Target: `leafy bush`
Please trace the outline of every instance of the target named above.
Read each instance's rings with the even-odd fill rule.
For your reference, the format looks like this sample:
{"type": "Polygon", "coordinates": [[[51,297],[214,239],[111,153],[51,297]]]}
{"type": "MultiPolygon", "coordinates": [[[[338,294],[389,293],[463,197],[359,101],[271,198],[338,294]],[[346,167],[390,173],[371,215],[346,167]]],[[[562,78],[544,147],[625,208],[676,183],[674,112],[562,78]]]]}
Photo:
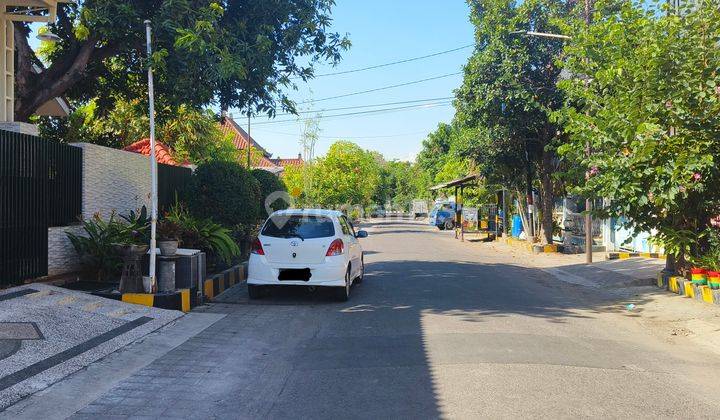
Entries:
{"type": "Polygon", "coordinates": [[[237,163],[229,162],[213,161],[199,166],[193,174],[189,188],[186,192],[189,209],[194,216],[201,218],[210,218],[224,226],[231,227],[238,225],[251,225],[256,223],[259,216],[257,203],[261,200],[260,184],[251,174],[237,163]]]}
{"type": "Polygon", "coordinates": [[[214,222],[210,219],[203,219],[195,217],[183,206],[176,203],[165,216],[165,221],[178,227],[179,239],[184,247],[199,249],[216,256],[227,264],[230,264],[234,258],[240,254],[240,250],[236,242],[232,239],[230,230],[214,222]]]}
{"type": "Polygon", "coordinates": [[[176,222],[167,218],[158,221],[156,230],[157,238],[158,240],[171,241],[181,241],[182,236],[183,232],[183,227],[176,222]]]}
{"type": "MultiPolygon", "coordinates": [[[[264,220],[266,216],[268,216],[265,204],[268,197],[272,194],[278,192],[287,192],[287,189],[284,183],[275,175],[268,171],[260,169],[255,169],[250,172],[259,183],[261,192],[261,199],[259,202],[259,219],[264,220]]],[[[288,208],[289,203],[281,199],[277,199],[273,202],[269,204],[272,211],[282,210],[288,208]]]]}
{"type": "Polygon", "coordinates": [[[82,260],[83,265],[95,272],[99,281],[108,281],[117,276],[122,263],[113,246],[117,244],[133,244],[140,245],[148,243],[147,238],[149,225],[146,218],[146,210],[136,213],[132,211],[130,216],[121,216],[125,221],[118,220],[114,211],[106,222],[97,214],[90,219],[82,221],[85,235],[75,235],[71,233],[66,234],[82,260]]]}

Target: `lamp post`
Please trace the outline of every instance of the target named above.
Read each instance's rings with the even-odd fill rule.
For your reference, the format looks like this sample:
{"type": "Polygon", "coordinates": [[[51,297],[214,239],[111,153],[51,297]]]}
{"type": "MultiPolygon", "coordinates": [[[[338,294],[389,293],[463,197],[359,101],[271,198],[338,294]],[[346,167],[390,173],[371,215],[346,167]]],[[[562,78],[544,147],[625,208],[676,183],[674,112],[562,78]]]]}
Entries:
{"type": "Polygon", "coordinates": [[[155,142],[155,120],[154,97],[154,88],[152,66],[151,27],[151,20],[145,20],[146,32],[146,42],[148,61],[148,84],[149,106],[150,132],[150,160],[151,182],[151,235],[150,246],[149,275],[153,292],[156,287],[156,237],[157,215],[158,188],[157,181],[157,164],[155,142]]]}

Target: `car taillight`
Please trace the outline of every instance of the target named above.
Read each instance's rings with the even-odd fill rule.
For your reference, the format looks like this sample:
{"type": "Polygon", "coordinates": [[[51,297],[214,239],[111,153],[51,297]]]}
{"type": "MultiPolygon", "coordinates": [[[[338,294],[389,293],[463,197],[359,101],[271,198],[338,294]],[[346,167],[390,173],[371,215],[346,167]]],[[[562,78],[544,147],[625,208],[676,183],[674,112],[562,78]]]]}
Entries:
{"type": "Polygon", "coordinates": [[[256,238],[252,244],[251,253],[258,255],[265,255],[262,245],[259,239],[256,238]]]}
{"type": "Polygon", "coordinates": [[[344,248],[344,244],[342,240],[340,239],[335,239],[330,245],[326,253],[326,256],[334,256],[341,255],[343,252],[344,248]]]}

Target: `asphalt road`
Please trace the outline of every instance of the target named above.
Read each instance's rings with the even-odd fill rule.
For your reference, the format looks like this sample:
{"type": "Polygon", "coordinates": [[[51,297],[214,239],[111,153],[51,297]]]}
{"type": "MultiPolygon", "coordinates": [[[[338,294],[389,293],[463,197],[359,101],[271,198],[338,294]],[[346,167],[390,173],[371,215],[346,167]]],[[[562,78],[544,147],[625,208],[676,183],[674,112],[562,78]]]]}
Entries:
{"type": "Polygon", "coordinates": [[[208,310],[228,316],[139,371],[76,414],[74,418],[100,418],[113,415],[194,418],[495,418],[571,418],[579,417],[628,418],[720,418],[719,362],[717,357],[692,348],[672,344],[645,331],[618,303],[580,286],[563,283],[521,261],[477,243],[459,243],[450,234],[408,221],[388,221],[368,225],[370,237],[364,240],[367,270],[365,281],[353,288],[350,302],[337,304],[321,293],[292,290],[249,303],[242,285],[228,292],[208,310]]]}

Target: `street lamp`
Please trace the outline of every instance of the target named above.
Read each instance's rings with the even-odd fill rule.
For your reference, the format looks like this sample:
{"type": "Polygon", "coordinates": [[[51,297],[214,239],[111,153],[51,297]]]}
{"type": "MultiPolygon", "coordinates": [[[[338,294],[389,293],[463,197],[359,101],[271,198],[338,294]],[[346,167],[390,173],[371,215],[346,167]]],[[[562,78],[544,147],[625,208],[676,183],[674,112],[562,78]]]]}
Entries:
{"type": "Polygon", "coordinates": [[[43,41],[50,42],[54,43],[59,42],[62,40],[59,36],[48,30],[45,31],[37,34],[36,37],[38,40],[43,41]]]}

